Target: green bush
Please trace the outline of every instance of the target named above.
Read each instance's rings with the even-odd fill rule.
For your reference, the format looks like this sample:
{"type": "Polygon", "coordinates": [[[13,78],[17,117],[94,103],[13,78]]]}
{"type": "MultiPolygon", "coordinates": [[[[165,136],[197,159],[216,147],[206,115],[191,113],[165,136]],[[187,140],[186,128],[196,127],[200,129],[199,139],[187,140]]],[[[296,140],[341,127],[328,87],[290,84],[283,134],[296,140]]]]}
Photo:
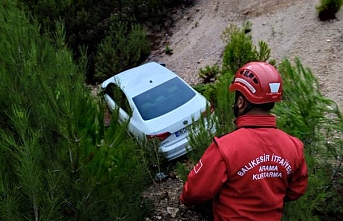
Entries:
{"type": "MultiPolygon", "coordinates": [[[[136,0],[118,1],[104,0],[100,1],[94,0],[81,0],[77,1],[63,0],[59,1],[53,0],[18,0],[25,11],[32,14],[40,23],[42,32],[46,31],[55,32],[55,21],[62,21],[66,26],[66,42],[68,46],[73,52],[74,58],[80,58],[79,47],[86,48],[86,53],[88,58],[87,72],[86,79],[88,83],[97,83],[94,75],[96,74],[95,68],[98,66],[104,67],[104,64],[96,65],[95,56],[100,53],[118,52],[115,46],[113,51],[109,48],[105,49],[103,44],[112,44],[104,42],[111,42],[115,34],[117,39],[129,37],[130,39],[125,43],[135,46],[139,50],[133,50],[127,59],[133,58],[133,61],[127,61],[128,65],[126,69],[137,63],[136,57],[145,58],[150,51],[146,51],[146,36],[142,36],[141,27],[149,28],[149,33],[159,32],[167,28],[166,23],[172,23],[172,19],[170,15],[172,9],[181,5],[191,5],[193,1],[176,0],[136,0]],[[127,31],[115,33],[119,27],[115,23],[126,24],[123,28],[127,31]],[[136,52],[137,56],[131,56],[136,52]],[[139,40],[140,35],[143,38],[139,40]],[[101,49],[98,48],[101,43],[101,49]],[[132,30],[131,34],[128,33],[132,30]]],[[[113,72],[118,73],[122,69],[118,69],[113,72]]],[[[125,50],[122,47],[118,50],[125,50]]],[[[124,56],[128,55],[124,53],[124,56]]]]}
{"type": "Polygon", "coordinates": [[[278,121],[280,127],[285,127],[287,133],[293,134],[298,137],[307,144],[315,143],[323,137],[320,137],[322,129],[327,130],[331,128],[334,129],[334,125],[336,125],[336,121],[341,118],[341,114],[335,102],[327,98],[322,95],[318,81],[312,73],[310,69],[303,67],[299,59],[296,59],[294,68],[288,60],[283,61],[279,66],[279,70],[282,76],[284,89],[283,90],[283,102],[277,104],[275,108],[277,115],[289,116],[287,118],[283,118],[278,121]],[[333,116],[332,120],[329,116],[333,116]]]}
{"type": "Polygon", "coordinates": [[[166,46],[164,52],[165,50],[165,54],[170,55],[174,54],[173,53],[173,50],[171,49],[169,45],[166,46]]]}
{"type": "MultiPolygon", "coordinates": [[[[270,57],[270,50],[265,42],[259,42],[260,51],[259,52],[253,44],[251,36],[249,34],[251,31],[251,22],[246,22],[241,29],[234,25],[230,25],[223,33],[221,37],[226,45],[224,49],[224,54],[221,69],[218,65],[208,66],[204,69],[200,69],[200,72],[199,76],[203,79],[203,83],[193,87],[210,101],[214,108],[215,113],[216,135],[219,136],[234,130],[234,126],[233,122],[234,118],[232,107],[234,100],[234,93],[230,93],[228,89],[236,71],[247,62],[254,61],[267,61],[270,57]]],[[[194,133],[194,130],[190,135],[190,144],[195,151],[189,152],[189,157],[193,163],[197,162],[212,140],[213,135],[209,133],[194,133]]],[[[200,128],[205,127],[204,123],[200,123],[200,128]]],[[[270,62],[275,63],[275,61],[270,62]]]]}
{"type": "Polygon", "coordinates": [[[124,22],[115,22],[111,27],[107,37],[99,44],[97,53],[95,59],[95,78],[100,82],[128,68],[136,66],[141,62],[143,58],[150,53],[150,43],[146,37],[146,33],[144,29],[141,25],[137,24],[130,27],[128,23],[124,22]]]}
{"type": "Polygon", "coordinates": [[[221,74],[221,71],[219,65],[208,66],[208,64],[203,70],[201,67],[199,76],[202,80],[202,83],[205,84],[214,83],[216,81],[217,77],[217,76],[221,74]]]}
{"type": "MultiPolygon", "coordinates": [[[[263,41],[258,41],[259,50],[253,45],[251,33],[251,22],[248,21],[243,24],[243,26],[240,30],[237,26],[232,24],[227,28],[224,31],[221,37],[225,44],[226,44],[223,55],[222,67],[223,71],[230,71],[234,73],[241,67],[245,64],[252,61],[267,61],[270,57],[270,50],[267,44],[263,41]]],[[[272,60],[268,63],[275,64],[275,60],[272,60]]]]}
{"type": "Polygon", "coordinates": [[[335,171],[341,171],[341,165],[337,163],[342,155],[342,140],[336,137],[341,135],[343,131],[342,122],[342,116],[335,102],[322,95],[317,79],[308,68],[304,68],[299,59],[296,59],[294,67],[288,60],[284,60],[280,65],[279,70],[282,76],[284,91],[283,101],[275,106],[273,112],[277,117],[278,127],[290,134],[296,136],[302,140],[305,146],[305,155],[309,170],[309,185],[306,194],[298,200],[287,204],[286,207],[284,220],[332,220],[331,216],[342,217],[343,213],[342,200],[342,195],[339,194],[341,186],[335,185],[341,181],[341,176],[335,176],[335,171]]]}
{"type": "Polygon", "coordinates": [[[58,22],[55,34],[41,34],[38,23],[30,24],[24,13],[16,8],[15,2],[3,1],[0,5],[0,52],[2,56],[0,68],[0,102],[1,106],[0,115],[1,126],[0,131],[0,220],[140,220],[149,210],[147,201],[141,199],[141,193],[151,181],[136,143],[127,137],[127,125],[117,123],[118,113],[113,113],[111,127],[104,129],[104,105],[101,99],[94,97],[84,83],[86,60],[83,55],[78,65],[74,63],[71,51],[66,47],[64,26],[58,22]],[[54,39],[47,38],[53,35],[54,39]]]}
{"type": "Polygon", "coordinates": [[[320,0],[320,4],[316,6],[316,10],[318,11],[318,15],[319,19],[323,21],[332,19],[336,19],[336,13],[339,11],[343,4],[343,0],[320,0]]]}

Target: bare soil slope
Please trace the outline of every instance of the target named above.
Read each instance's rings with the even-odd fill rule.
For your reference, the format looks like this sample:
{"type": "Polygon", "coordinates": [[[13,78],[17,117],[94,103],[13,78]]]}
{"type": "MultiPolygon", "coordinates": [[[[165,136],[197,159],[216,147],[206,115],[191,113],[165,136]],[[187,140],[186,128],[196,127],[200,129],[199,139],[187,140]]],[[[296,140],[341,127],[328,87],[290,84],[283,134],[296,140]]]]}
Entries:
{"type": "MultiPolygon", "coordinates": [[[[319,21],[315,7],[320,0],[199,0],[195,0],[195,5],[174,15],[176,22],[172,27],[169,34],[164,36],[158,49],[153,52],[149,59],[163,63],[169,68],[176,72],[190,84],[195,84],[199,82],[198,72],[200,68],[204,68],[206,65],[221,64],[224,45],[220,37],[225,28],[232,24],[240,25],[247,20],[252,22],[252,36],[255,43],[261,40],[265,41],[271,49],[273,58],[280,62],[284,57],[294,61],[294,57],[299,57],[305,67],[309,67],[317,77],[324,95],[336,102],[343,111],[343,72],[343,9],[336,15],[338,20],[323,22],[319,21]],[[174,51],[172,55],[165,54],[166,45],[174,51]]],[[[154,202],[156,211],[153,215],[145,220],[208,220],[200,211],[193,208],[189,209],[180,204],[179,199],[183,182],[175,178],[160,184],[155,184],[146,192],[145,196],[154,202]]]]}
{"type": "Polygon", "coordinates": [[[198,74],[200,68],[204,68],[206,65],[221,64],[224,45],[220,37],[226,27],[232,24],[242,25],[243,21],[251,21],[253,39],[255,43],[262,40],[266,42],[271,49],[273,58],[280,62],[284,57],[292,60],[296,57],[300,58],[304,66],[309,67],[318,78],[324,94],[338,103],[342,111],[343,105],[343,99],[341,86],[343,82],[343,77],[341,73],[343,68],[343,9],[336,15],[338,20],[323,22],[319,21],[315,7],[319,4],[319,0],[195,0],[194,6],[184,11],[171,30],[171,34],[165,36],[159,48],[153,52],[149,59],[165,63],[167,67],[175,71],[189,83],[194,84],[199,82],[198,74]],[[167,55],[164,51],[167,45],[173,50],[173,55],[167,55]]]}

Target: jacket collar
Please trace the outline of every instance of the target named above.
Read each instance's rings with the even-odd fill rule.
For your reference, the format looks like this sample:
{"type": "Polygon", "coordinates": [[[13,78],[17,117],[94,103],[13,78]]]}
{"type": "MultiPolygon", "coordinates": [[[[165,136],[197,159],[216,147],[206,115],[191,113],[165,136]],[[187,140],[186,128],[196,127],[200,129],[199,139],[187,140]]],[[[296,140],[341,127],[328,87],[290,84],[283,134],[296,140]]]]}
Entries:
{"type": "Polygon", "coordinates": [[[273,115],[244,115],[235,119],[234,123],[236,124],[237,129],[242,128],[265,128],[263,127],[272,128],[276,128],[276,117],[273,115]]]}

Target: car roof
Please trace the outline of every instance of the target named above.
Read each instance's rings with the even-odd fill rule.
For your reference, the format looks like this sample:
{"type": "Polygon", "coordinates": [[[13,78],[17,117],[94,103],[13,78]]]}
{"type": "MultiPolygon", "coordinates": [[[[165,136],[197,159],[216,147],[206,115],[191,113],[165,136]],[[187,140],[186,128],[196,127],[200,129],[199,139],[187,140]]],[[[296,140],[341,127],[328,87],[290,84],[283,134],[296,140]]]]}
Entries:
{"type": "Polygon", "coordinates": [[[150,62],[134,68],[132,68],[115,75],[113,80],[117,82],[120,86],[127,96],[133,97],[158,85],[171,79],[177,76],[174,72],[155,62],[150,62]]]}

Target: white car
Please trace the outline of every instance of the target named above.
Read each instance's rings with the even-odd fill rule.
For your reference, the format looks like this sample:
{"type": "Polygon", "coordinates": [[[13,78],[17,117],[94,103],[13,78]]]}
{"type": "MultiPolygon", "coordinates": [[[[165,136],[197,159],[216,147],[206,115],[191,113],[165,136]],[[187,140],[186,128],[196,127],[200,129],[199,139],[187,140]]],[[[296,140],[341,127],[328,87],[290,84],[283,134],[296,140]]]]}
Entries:
{"type": "MultiPolygon", "coordinates": [[[[111,112],[116,108],[119,108],[119,121],[124,121],[129,120],[128,131],[134,136],[139,139],[147,139],[158,138],[160,143],[160,152],[161,150],[169,161],[185,154],[191,149],[188,143],[188,127],[205,113],[209,102],[176,74],[162,65],[155,62],[151,62],[122,72],[104,81],[101,86],[104,93],[104,97],[111,112]]],[[[207,130],[215,130],[214,126],[207,130]]]]}

